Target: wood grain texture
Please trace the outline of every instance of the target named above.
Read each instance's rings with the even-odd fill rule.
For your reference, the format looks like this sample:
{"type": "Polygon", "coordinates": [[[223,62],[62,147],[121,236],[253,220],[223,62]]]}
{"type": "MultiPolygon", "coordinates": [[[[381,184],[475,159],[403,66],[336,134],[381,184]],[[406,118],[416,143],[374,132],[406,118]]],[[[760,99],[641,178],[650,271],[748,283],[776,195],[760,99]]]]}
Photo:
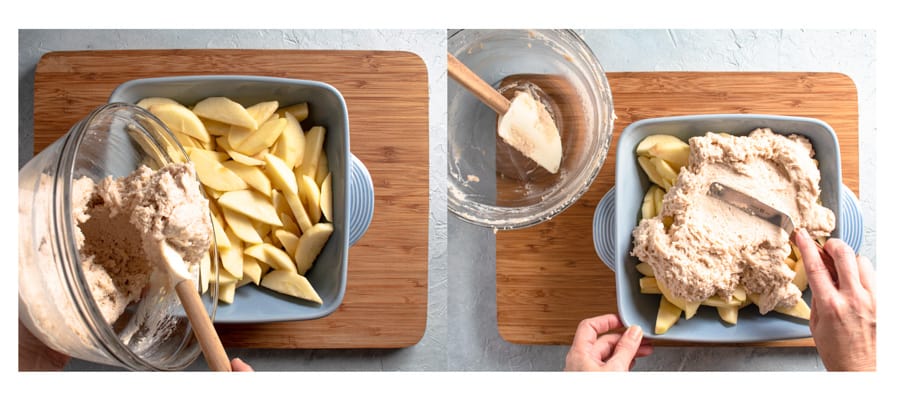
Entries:
{"type": "MultiPolygon", "coordinates": [[[[527,229],[499,232],[496,238],[497,319],[500,335],[509,342],[529,344],[571,344],[576,326],[581,319],[601,314],[617,312],[614,273],[606,267],[595,252],[592,237],[593,213],[599,201],[615,182],[615,152],[619,135],[626,126],[641,119],[666,116],[720,113],[756,113],[814,117],[827,122],[837,132],[840,146],[843,182],[858,195],[858,104],[856,87],[849,77],[838,73],[754,72],[621,72],[608,74],[617,118],[609,156],[589,191],[574,205],[551,221],[527,229]]],[[[813,346],[811,338],[789,341],[741,344],[745,346],[813,346]]],[[[684,343],[656,342],[663,345],[689,345],[684,343]]]]}
{"type": "Polygon", "coordinates": [[[416,344],[424,334],[427,312],[428,217],[429,212],[428,131],[428,82],[425,63],[413,53],[384,51],[270,50],[122,50],[105,51],[53,52],[42,57],[35,71],[35,152],[45,148],[96,107],[103,104],[118,85],[132,79],[181,75],[222,74],[256,75],[317,80],[331,84],[343,94],[349,111],[352,152],[365,163],[372,176],[375,190],[374,216],[367,232],[350,250],[347,289],[342,305],[330,316],[317,320],[256,325],[216,324],[225,347],[274,348],[400,348],[416,344]]]}

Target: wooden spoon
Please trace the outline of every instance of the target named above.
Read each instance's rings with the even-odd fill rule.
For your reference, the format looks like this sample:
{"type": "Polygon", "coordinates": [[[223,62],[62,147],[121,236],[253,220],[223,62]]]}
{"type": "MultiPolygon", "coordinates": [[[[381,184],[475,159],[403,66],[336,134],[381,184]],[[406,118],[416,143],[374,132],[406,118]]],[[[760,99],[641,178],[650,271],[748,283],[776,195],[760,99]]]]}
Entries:
{"type": "Polygon", "coordinates": [[[163,260],[162,264],[166,267],[168,273],[175,283],[175,289],[193,329],[194,334],[200,344],[201,349],[211,370],[218,371],[232,371],[230,361],[197,291],[197,287],[187,270],[183,257],[166,242],[162,241],[159,246],[163,260]]]}
{"type": "Polygon", "coordinates": [[[448,53],[448,74],[455,80],[461,84],[483,102],[496,112],[501,115],[505,114],[510,108],[510,101],[461,62],[452,54],[448,53]]]}

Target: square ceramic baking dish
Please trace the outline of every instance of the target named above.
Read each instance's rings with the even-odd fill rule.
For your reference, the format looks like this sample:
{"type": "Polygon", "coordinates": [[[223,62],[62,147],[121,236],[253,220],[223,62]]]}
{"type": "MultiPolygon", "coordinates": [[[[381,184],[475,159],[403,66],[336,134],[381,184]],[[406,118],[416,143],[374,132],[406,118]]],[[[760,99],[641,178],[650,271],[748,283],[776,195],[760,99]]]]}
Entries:
{"type": "Polygon", "coordinates": [[[349,247],[363,235],[371,219],[374,203],[372,181],[364,165],[350,153],[348,110],[343,97],[335,88],[323,82],[258,76],[224,75],[208,75],[153,78],[134,80],[122,84],[110,95],[109,102],[122,102],[135,104],[144,97],[167,97],[189,106],[207,97],[226,96],[248,107],[262,101],[276,100],[283,106],[304,102],[309,102],[309,118],[301,123],[304,130],[317,125],[326,127],[325,150],[332,175],[334,231],[325,247],[306,276],[323,300],[321,305],[286,296],[251,284],[238,288],[232,304],[219,303],[215,316],[216,323],[254,323],[316,319],[329,315],[341,304],[346,288],[349,247]]]}
{"type": "MultiPolygon", "coordinates": [[[[666,334],[658,335],[653,334],[660,296],[640,294],[639,274],[635,268],[638,260],[629,254],[632,248],[632,231],[639,221],[642,197],[651,184],[637,162],[635,150],[642,138],[655,134],[669,134],[686,141],[691,137],[705,134],[709,131],[746,135],[754,129],[766,127],[779,134],[797,134],[807,137],[812,143],[821,173],[821,197],[823,205],[835,212],[837,226],[831,237],[841,237],[842,223],[840,151],[836,134],[829,125],[817,119],[769,115],[736,114],[681,116],[641,120],[626,127],[619,138],[616,157],[614,266],[619,314],[626,325],[640,325],[648,338],[693,342],[732,343],[767,341],[810,337],[808,321],[794,318],[773,312],[763,316],[754,305],[740,310],[737,326],[722,323],[714,308],[703,306],[691,320],[685,320],[683,316],[666,334]]],[[[804,299],[809,303],[810,293],[808,288],[804,293],[804,299]]]]}

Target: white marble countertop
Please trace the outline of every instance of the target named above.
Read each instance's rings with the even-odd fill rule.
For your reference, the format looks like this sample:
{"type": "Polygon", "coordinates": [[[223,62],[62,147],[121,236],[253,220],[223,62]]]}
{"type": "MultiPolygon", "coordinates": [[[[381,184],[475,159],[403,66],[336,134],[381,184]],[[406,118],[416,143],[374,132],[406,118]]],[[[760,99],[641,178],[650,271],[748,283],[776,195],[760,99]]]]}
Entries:
{"type": "MultiPolygon", "coordinates": [[[[44,52],[63,50],[162,48],[366,49],[411,51],[421,57],[427,65],[430,97],[429,118],[430,175],[429,246],[429,299],[427,329],[420,343],[400,350],[298,350],[228,349],[229,355],[243,358],[258,370],[287,371],[332,370],[376,371],[561,370],[567,346],[527,346],[511,344],[499,338],[496,321],[493,232],[463,223],[447,212],[446,187],[446,40],[446,30],[229,30],[85,31],[20,30],[19,41],[19,167],[30,159],[33,144],[32,121],[34,68],[44,52]]],[[[875,31],[796,30],[579,30],[607,71],[816,71],[845,73],[857,84],[859,102],[860,198],[865,226],[865,238],[861,252],[878,264],[875,255],[875,31]]],[[[814,371],[824,370],[814,348],[784,348],[658,347],[653,356],[639,360],[634,370],[814,371]]],[[[66,370],[107,370],[111,368],[73,359],[66,370]]],[[[207,369],[202,359],[191,366],[192,371],[207,369]]]]}

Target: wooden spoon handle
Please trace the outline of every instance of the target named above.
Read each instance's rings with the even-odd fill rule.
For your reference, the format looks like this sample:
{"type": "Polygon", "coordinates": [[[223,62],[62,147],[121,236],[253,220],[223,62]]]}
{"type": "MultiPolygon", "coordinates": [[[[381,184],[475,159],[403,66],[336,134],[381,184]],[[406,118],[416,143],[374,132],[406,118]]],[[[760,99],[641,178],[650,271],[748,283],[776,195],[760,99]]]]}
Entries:
{"type": "Polygon", "coordinates": [[[199,342],[207,363],[212,371],[231,371],[231,364],[222,344],[197,291],[195,283],[192,280],[188,279],[179,282],[175,287],[178,296],[183,306],[194,331],[195,335],[199,342]]]}
{"type": "Polygon", "coordinates": [[[483,80],[476,74],[456,58],[452,54],[448,53],[448,74],[454,79],[475,95],[481,101],[487,105],[500,115],[504,114],[509,110],[510,102],[494,88],[483,80]]]}

